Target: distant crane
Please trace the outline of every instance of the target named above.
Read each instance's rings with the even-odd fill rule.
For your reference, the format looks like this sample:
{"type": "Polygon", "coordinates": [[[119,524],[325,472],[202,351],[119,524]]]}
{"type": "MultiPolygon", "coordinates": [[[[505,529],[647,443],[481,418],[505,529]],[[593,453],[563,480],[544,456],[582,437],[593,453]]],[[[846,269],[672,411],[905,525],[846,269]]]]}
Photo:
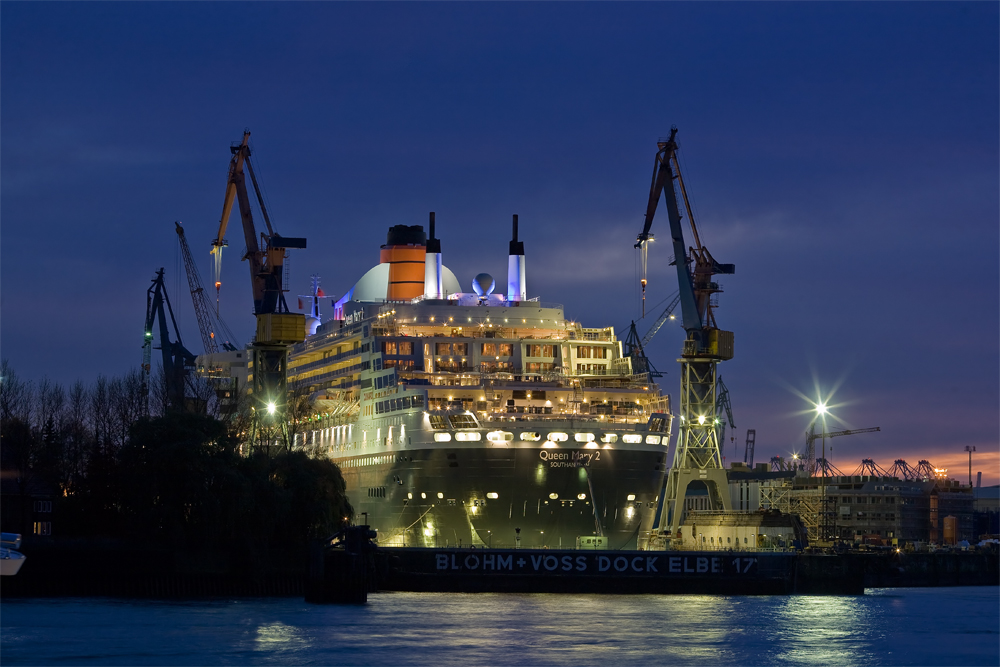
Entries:
{"type": "Polygon", "coordinates": [[[252,346],[253,376],[251,387],[252,407],[254,411],[252,443],[269,445],[277,439],[287,447],[287,366],[289,345],[305,340],[305,316],[300,313],[290,313],[283,294],[284,262],[287,248],[306,248],[306,238],[281,237],[274,231],[251,163],[250,132],[246,129],[241,143],[233,145],[222,214],[216,239],[212,243],[216,264],[216,286],[219,291],[221,284],[221,250],[228,245],[224,237],[234,200],[238,202],[246,247],[243,259],[248,262],[257,327],[255,341],[252,346]],[[254,224],[245,180],[244,166],[249,173],[267,231],[260,233],[260,244],[254,224]]]}
{"type": "Polygon", "coordinates": [[[724,446],[727,420],[730,428],[736,429],[733,417],[728,388],[725,385],[721,376],[718,376],[718,390],[716,406],[716,420],[719,431],[718,439],[720,443],[720,446],[724,446]],[[719,419],[718,415],[724,411],[727,419],[719,419]]]}
{"type": "Polygon", "coordinates": [[[632,321],[629,330],[628,334],[623,342],[623,348],[624,356],[631,359],[632,373],[637,375],[648,374],[650,379],[662,377],[662,375],[652,364],[647,357],[644,350],[644,343],[639,338],[634,320],[632,321]]]}
{"type": "Polygon", "coordinates": [[[674,318],[673,312],[680,301],[680,296],[679,292],[674,295],[669,304],[643,337],[641,341],[643,347],[647,346],[666,321],[674,318]]]}
{"type": "Polygon", "coordinates": [[[909,480],[918,478],[917,471],[913,468],[903,459],[897,459],[889,470],[889,476],[896,477],[903,480],[909,480]]]}
{"type": "Polygon", "coordinates": [[[161,356],[168,408],[175,410],[182,410],[191,408],[185,390],[187,376],[195,366],[195,356],[183,346],[180,334],[163,279],[164,269],[160,268],[147,291],[147,305],[144,329],[143,358],[142,368],[143,376],[143,393],[145,404],[145,413],[149,415],[149,396],[152,352],[154,336],[153,332],[154,324],[158,322],[161,356]],[[173,326],[176,342],[170,342],[169,329],[164,309],[164,304],[173,326]]]}
{"type": "Polygon", "coordinates": [[[656,523],[664,539],[676,540],[685,515],[684,501],[688,485],[695,480],[705,484],[708,490],[711,509],[732,509],[728,482],[719,447],[716,364],[733,357],[733,333],[717,328],[714,312],[716,295],[723,290],[712,278],[717,274],[734,274],[734,264],[718,264],[701,241],[679,167],[676,138],[677,128],[673,126],[669,137],[658,142],[643,229],[634,244],[643,255],[643,295],[645,291],[645,258],[651,227],[660,198],[665,200],[678,283],[678,295],[686,337],[681,354],[680,419],[678,442],[667,478],[663,501],[656,523]],[[683,201],[694,242],[690,249],[685,245],[679,199],[683,201]]]}
{"type": "Polygon", "coordinates": [[[208,298],[201,284],[200,275],[185,236],[184,229],[180,222],[174,222],[184,262],[188,283],[205,352],[210,354],[219,352],[220,343],[216,335],[217,331],[226,337],[221,343],[222,350],[233,351],[237,348],[232,343],[236,338],[222,320],[220,316],[216,315],[210,307],[208,298]]]}
{"type": "Polygon", "coordinates": [[[880,427],[837,431],[833,432],[815,433],[815,421],[810,426],[810,430],[807,434],[806,451],[806,463],[809,476],[813,476],[817,470],[816,461],[815,442],[818,438],[823,441],[823,458],[825,461],[825,439],[830,438],[880,431],[880,427]]]}
{"type": "Polygon", "coordinates": [[[748,429],[746,437],[746,441],[744,461],[750,468],[753,468],[755,440],[755,429],[748,429]]]}
{"type": "Polygon", "coordinates": [[[859,466],[852,474],[855,476],[869,475],[868,476],[884,477],[889,476],[887,472],[875,463],[873,459],[869,458],[864,458],[859,466]]]}

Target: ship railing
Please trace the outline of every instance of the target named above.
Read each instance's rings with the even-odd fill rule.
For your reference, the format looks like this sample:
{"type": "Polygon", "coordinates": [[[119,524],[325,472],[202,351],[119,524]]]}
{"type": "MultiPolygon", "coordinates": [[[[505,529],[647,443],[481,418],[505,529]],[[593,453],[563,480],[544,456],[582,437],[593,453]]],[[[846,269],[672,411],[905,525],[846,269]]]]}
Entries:
{"type": "Polygon", "coordinates": [[[618,428],[626,429],[639,424],[646,424],[649,416],[613,416],[582,414],[543,414],[521,413],[502,413],[490,414],[484,417],[480,414],[480,421],[487,423],[510,423],[539,421],[582,422],[599,424],[610,430],[618,428]]]}

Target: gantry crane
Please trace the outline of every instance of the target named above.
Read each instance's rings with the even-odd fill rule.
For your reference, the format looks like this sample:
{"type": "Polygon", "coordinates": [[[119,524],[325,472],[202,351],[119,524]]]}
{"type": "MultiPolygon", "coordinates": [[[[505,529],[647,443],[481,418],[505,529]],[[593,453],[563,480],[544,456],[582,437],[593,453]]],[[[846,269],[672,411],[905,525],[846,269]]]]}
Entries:
{"type": "Polygon", "coordinates": [[[186,396],[185,388],[188,375],[195,365],[195,356],[184,347],[163,280],[164,269],[160,268],[147,291],[147,305],[144,330],[143,357],[142,367],[144,407],[147,415],[149,414],[149,398],[152,352],[154,336],[153,331],[154,323],[158,322],[162,365],[168,409],[177,410],[191,409],[191,405],[186,396]],[[175,342],[170,342],[169,329],[164,308],[164,304],[174,330],[175,342]]]}
{"type": "Polygon", "coordinates": [[[714,312],[714,296],[722,290],[713,279],[716,274],[734,274],[734,264],[719,264],[701,242],[684,185],[677,158],[676,127],[672,127],[669,138],[658,141],[644,227],[634,246],[643,251],[650,238],[650,230],[661,194],[666,202],[671,239],[678,279],[679,300],[686,337],[681,355],[680,424],[673,462],[668,473],[664,498],[656,524],[667,539],[678,539],[685,512],[684,501],[688,484],[697,480],[707,484],[711,509],[732,509],[726,474],[719,449],[717,422],[718,413],[716,363],[733,358],[733,333],[717,328],[714,312]],[[678,190],[683,201],[695,246],[686,248],[682,229],[678,190]]]}
{"type": "Polygon", "coordinates": [[[207,296],[201,284],[200,274],[186,239],[184,229],[180,222],[175,222],[176,230],[185,267],[188,283],[205,352],[211,354],[219,352],[220,347],[226,351],[233,351],[237,348],[233,343],[235,337],[222,320],[210,307],[207,296]]]}
{"type": "Polygon", "coordinates": [[[824,476],[824,466],[820,465],[820,460],[816,458],[815,441],[818,439],[822,441],[823,445],[822,461],[826,461],[825,440],[829,438],[881,431],[879,427],[874,427],[861,429],[845,430],[831,432],[815,433],[815,420],[810,426],[810,430],[807,434],[806,453],[806,469],[808,476],[813,476],[819,471],[824,476]]]}
{"type": "Polygon", "coordinates": [[[251,163],[250,132],[246,129],[241,143],[233,145],[223,209],[217,237],[212,243],[216,269],[215,278],[217,291],[221,289],[221,251],[226,246],[225,233],[234,200],[238,202],[246,247],[242,260],[248,261],[257,326],[256,337],[251,349],[252,371],[251,388],[254,430],[251,445],[270,444],[277,440],[287,447],[287,362],[289,345],[305,339],[305,318],[303,314],[289,312],[284,296],[283,269],[286,250],[290,248],[306,248],[306,238],[281,237],[274,231],[251,163]],[[245,180],[244,167],[249,173],[267,231],[260,233],[260,243],[254,224],[245,180]]]}

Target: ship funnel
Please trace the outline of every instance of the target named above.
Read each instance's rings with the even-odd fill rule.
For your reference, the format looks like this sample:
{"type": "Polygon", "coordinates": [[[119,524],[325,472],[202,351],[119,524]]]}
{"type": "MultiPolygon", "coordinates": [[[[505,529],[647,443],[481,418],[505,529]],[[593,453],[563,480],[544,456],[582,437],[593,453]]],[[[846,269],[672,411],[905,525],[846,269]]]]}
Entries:
{"type": "Polygon", "coordinates": [[[512,239],[509,245],[508,272],[508,282],[507,297],[508,301],[521,301],[526,299],[525,259],[523,242],[518,241],[518,214],[513,214],[512,239]]]}
{"type": "Polygon", "coordinates": [[[387,290],[387,299],[391,301],[413,299],[421,294],[420,265],[424,264],[426,248],[426,237],[422,226],[397,225],[390,228],[387,235],[387,243],[380,248],[380,262],[389,264],[389,272],[387,290]]]}
{"type": "Polygon", "coordinates": [[[429,237],[426,243],[426,253],[424,263],[424,298],[440,299],[444,297],[442,281],[442,264],[440,240],[435,237],[435,212],[429,212],[429,237]]]}

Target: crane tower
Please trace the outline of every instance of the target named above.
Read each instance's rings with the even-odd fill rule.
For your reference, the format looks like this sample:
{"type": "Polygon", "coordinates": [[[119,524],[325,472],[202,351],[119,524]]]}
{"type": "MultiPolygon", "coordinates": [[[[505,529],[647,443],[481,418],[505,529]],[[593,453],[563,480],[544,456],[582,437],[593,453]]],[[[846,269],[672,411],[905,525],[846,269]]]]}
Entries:
{"type": "Polygon", "coordinates": [[[656,523],[666,543],[679,538],[679,528],[684,523],[686,491],[691,482],[701,482],[707,487],[711,509],[732,510],[727,475],[723,466],[718,438],[719,410],[716,363],[733,358],[733,333],[717,328],[714,312],[715,295],[722,291],[713,277],[717,274],[734,274],[734,264],[719,264],[701,242],[684,185],[677,158],[676,127],[672,127],[670,137],[658,142],[643,231],[637,237],[636,248],[643,250],[650,237],[650,229],[661,194],[665,200],[678,280],[679,296],[686,335],[681,356],[680,401],[680,424],[674,456],[667,478],[663,502],[656,523]],[[695,245],[686,248],[681,221],[678,191],[683,202],[695,245]]]}
{"type": "Polygon", "coordinates": [[[238,202],[246,248],[243,260],[248,261],[257,327],[256,337],[251,349],[252,370],[251,395],[254,414],[251,446],[269,446],[275,442],[287,447],[287,366],[289,346],[305,339],[305,318],[303,314],[289,312],[284,296],[283,278],[284,261],[287,248],[306,248],[306,238],[281,237],[273,229],[251,162],[250,133],[247,129],[241,143],[233,145],[223,209],[217,237],[212,243],[216,264],[216,288],[221,288],[221,252],[228,245],[224,236],[234,201],[238,202]],[[259,236],[254,225],[243,168],[248,170],[266,228],[259,236]]]}

